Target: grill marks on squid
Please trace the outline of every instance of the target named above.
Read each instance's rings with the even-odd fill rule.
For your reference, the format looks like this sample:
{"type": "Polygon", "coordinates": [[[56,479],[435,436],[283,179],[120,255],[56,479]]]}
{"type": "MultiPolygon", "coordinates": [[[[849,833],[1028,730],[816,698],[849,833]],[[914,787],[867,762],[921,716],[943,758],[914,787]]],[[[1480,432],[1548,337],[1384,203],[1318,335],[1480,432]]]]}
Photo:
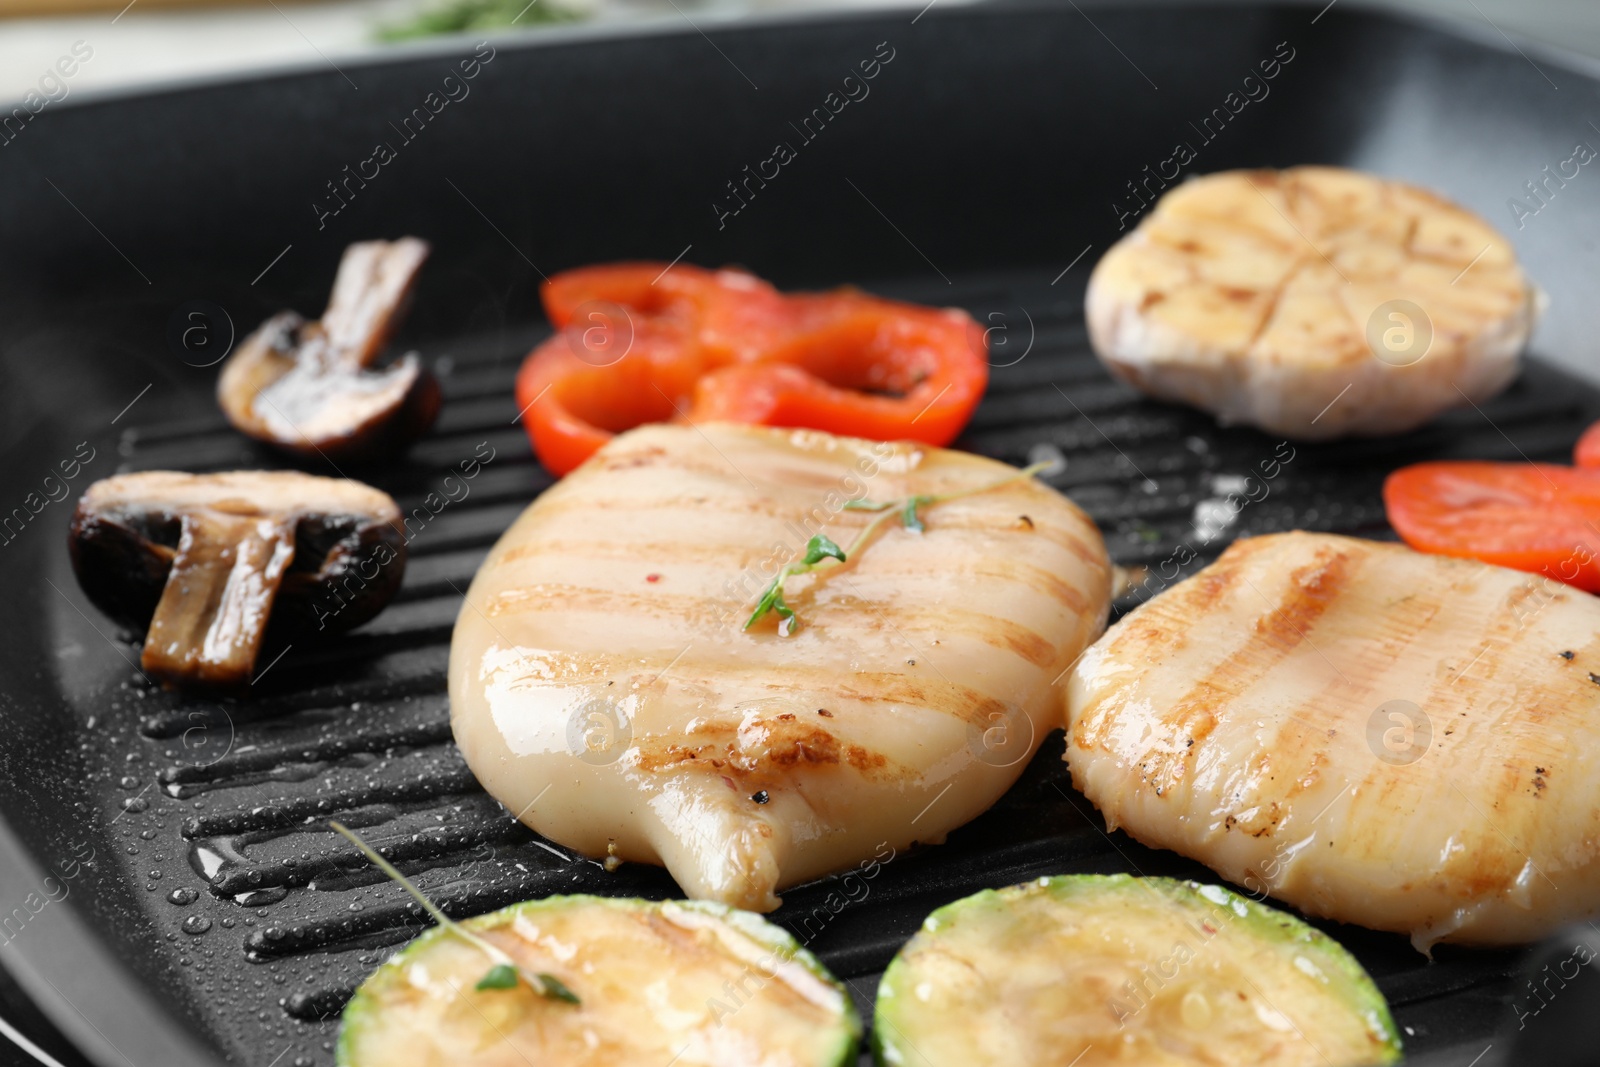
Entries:
{"type": "Polygon", "coordinates": [[[1215,564],[1129,614],[1082,660],[1071,681],[1069,759],[1075,781],[1108,818],[1140,840],[1201,859],[1235,882],[1248,877],[1314,914],[1412,934],[1420,948],[1441,940],[1504,944],[1531,939],[1600,905],[1600,687],[1586,683],[1583,664],[1600,664],[1600,602],[1514,571],[1412,552],[1403,546],[1296,532],[1238,541],[1215,564]]]}
{"type": "Polygon", "coordinates": [[[451,704],[457,744],[488,790],[548,839],[591,855],[664,864],[688,893],[763,911],[777,905],[776,889],[856,864],[879,849],[936,840],[990,806],[1017,777],[1040,742],[1064,720],[1058,679],[1105,625],[1112,571],[1093,521],[1061,495],[993,460],[933,448],[713,423],[698,427],[651,425],[618,437],[529,508],[488,555],[458,622],[452,649],[451,704]],[[782,591],[799,624],[785,635],[770,616],[744,629],[755,602],[781,568],[800,559],[818,532],[845,548],[850,558],[789,578],[782,591]],[[907,498],[965,493],[921,508],[924,532],[904,528],[899,510],[907,498]],[[852,498],[895,505],[896,511],[843,510],[852,498]],[[873,539],[857,548],[856,535],[878,519],[873,539]]]}

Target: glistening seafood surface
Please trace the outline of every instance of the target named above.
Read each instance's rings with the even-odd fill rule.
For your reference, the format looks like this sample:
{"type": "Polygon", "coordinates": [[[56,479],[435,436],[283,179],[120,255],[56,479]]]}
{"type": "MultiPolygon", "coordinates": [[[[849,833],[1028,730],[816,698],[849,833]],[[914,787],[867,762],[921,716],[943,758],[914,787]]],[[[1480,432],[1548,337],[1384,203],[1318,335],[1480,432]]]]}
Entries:
{"type": "Polygon", "coordinates": [[[989,807],[1013,782],[1046,734],[1063,723],[1061,674],[1105,625],[1111,570],[1095,525],[1068,499],[996,461],[920,445],[713,423],[698,426],[654,425],[623,434],[531,506],[494,547],[468,592],[451,645],[450,694],[456,742],[484,786],[534,830],[591,856],[664,864],[688,894],[764,911],[778,906],[777,890],[871,857],[879,847],[934,842],[989,807]],[[800,624],[786,635],[770,616],[744,629],[763,584],[805,552],[806,539],[820,531],[843,546],[874,521],[882,530],[845,562],[787,580],[786,597],[800,624]],[[971,494],[922,508],[920,533],[894,513],[847,508],[847,500],[885,502],[961,491],[971,494]]]}
{"type": "Polygon", "coordinates": [[[1067,760],[1077,787],[1101,809],[1109,827],[1204,862],[1233,883],[1264,891],[1313,915],[1408,934],[1423,951],[1440,941],[1497,946],[1532,941],[1600,906],[1600,601],[1577,590],[1518,571],[1413,552],[1403,546],[1297,531],[1238,541],[1213,565],[1121,619],[1078,663],[1070,680],[1067,760]]]}

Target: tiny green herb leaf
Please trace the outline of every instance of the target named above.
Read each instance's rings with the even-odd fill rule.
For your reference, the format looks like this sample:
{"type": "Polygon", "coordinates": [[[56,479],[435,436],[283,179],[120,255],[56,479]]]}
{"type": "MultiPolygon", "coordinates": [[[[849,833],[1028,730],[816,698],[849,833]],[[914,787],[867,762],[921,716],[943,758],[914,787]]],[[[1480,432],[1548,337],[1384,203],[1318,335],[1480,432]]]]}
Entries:
{"type": "Polygon", "coordinates": [[[782,582],[785,575],[781,570],[764,591],[753,612],[744,625],[743,629],[747,630],[769,612],[775,611],[782,617],[793,616],[784,600],[782,592],[782,582]]]}
{"type": "Polygon", "coordinates": [[[543,987],[542,994],[549,998],[576,1005],[581,1003],[579,997],[557,978],[550,974],[541,972],[536,975],[543,987]]]}
{"type": "Polygon", "coordinates": [[[805,566],[815,565],[825,558],[831,558],[843,562],[846,558],[845,552],[833,541],[823,534],[816,534],[809,541],[802,561],[805,566]]]}
{"type": "Polygon", "coordinates": [[[514,989],[518,983],[518,976],[516,967],[502,963],[494,965],[475,986],[477,991],[514,989]]]}
{"type": "Polygon", "coordinates": [[[873,501],[861,498],[846,501],[842,506],[845,510],[881,511],[893,506],[891,502],[881,502],[873,501]]]}
{"type": "Polygon", "coordinates": [[[776,614],[780,620],[778,631],[780,636],[790,636],[798,627],[798,619],[783,597],[783,583],[789,577],[811,571],[828,559],[843,563],[846,559],[846,552],[822,533],[809,538],[803,559],[781,569],[761,595],[753,612],[742,628],[747,630],[770,612],[776,614]]]}

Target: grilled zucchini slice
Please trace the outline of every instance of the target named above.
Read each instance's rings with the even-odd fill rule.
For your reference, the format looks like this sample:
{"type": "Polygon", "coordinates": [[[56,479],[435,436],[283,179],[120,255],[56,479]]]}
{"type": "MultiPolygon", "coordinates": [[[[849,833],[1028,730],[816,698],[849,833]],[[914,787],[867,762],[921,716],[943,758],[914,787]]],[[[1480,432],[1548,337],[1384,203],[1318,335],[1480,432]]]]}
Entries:
{"type": "Polygon", "coordinates": [[[1019,886],[981,892],[936,910],[890,964],[879,987],[873,1037],[877,1063],[890,1067],[982,1067],[986,1065],[1056,1064],[1092,1067],[1109,1064],[1172,1067],[1195,1064],[1273,1067],[1365,1067],[1396,1062],[1401,1046],[1386,1003],[1364,970],[1340,945],[1298,919],[1217,886],[1160,878],[1085,875],[1042,878],[1019,886]]]}
{"type": "Polygon", "coordinates": [[[844,988],[786,932],[752,913],[702,901],[651,901],[570,895],[524,902],[460,924],[510,956],[523,976],[552,976],[561,995],[540,995],[525,978],[516,980],[470,941],[437,926],[408,945],[363,982],[344,1012],[337,1054],[339,1067],[600,1067],[672,1064],[676,1067],[844,1067],[855,1063],[861,1022],[844,988]]]}

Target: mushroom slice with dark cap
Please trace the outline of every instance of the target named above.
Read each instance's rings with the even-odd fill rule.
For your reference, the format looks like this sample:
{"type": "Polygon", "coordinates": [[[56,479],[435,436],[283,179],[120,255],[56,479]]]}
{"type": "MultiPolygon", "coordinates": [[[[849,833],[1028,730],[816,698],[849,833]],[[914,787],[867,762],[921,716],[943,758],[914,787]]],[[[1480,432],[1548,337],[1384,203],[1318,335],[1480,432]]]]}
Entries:
{"type": "Polygon", "coordinates": [[[352,628],[376,615],[392,597],[404,576],[405,544],[398,506],[388,495],[358,482],[283,471],[247,471],[196,475],[164,470],[114,476],[92,484],[79,502],[71,526],[70,552],[77,580],[97,607],[130,628],[147,629],[141,663],[146,674],[172,684],[227,687],[249,680],[270,622],[275,637],[352,628]]]}
{"type": "Polygon", "coordinates": [[[308,322],[290,310],[273,316],[245,341],[224,366],[218,381],[218,401],[232,425],[248,436],[293,453],[339,459],[373,459],[402,450],[431,427],[440,409],[439,384],[422,366],[416,353],[408,353],[383,369],[371,369],[401,320],[429,246],[425,241],[409,237],[393,241],[360,242],[349,246],[343,255],[328,306],[320,322],[308,322]]]}

